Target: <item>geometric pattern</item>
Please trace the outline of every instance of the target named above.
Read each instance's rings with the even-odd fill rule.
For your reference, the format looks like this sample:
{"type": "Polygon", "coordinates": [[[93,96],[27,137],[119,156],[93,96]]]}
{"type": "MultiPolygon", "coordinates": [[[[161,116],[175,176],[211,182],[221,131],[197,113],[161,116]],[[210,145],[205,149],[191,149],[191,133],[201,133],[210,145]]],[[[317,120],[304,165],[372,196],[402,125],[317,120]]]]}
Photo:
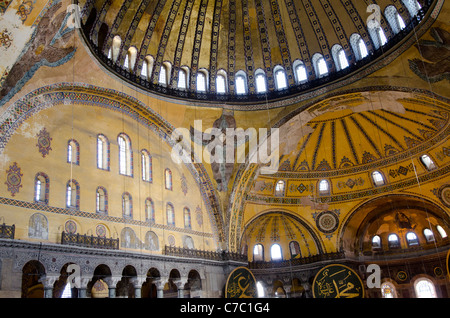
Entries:
{"type": "Polygon", "coordinates": [[[48,154],[51,149],[52,151],[51,145],[51,141],[52,139],[47,131],[45,127],[37,134],[38,140],[36,145],[39,149],[39,151],[42,155],[44,157],[48,154]]]}
{"type": "Polygon", "coordinates": [[[16,194],[22,186],[21,182],[21,178],[23,175],[21,171],[20,167],[18,167],[16,162],[14,162],[12,166],[9,167],[9,170],[5,171],[7,175],[5,184],[8,186],[8,191],[10,191],[13,197],[16,194]]]}

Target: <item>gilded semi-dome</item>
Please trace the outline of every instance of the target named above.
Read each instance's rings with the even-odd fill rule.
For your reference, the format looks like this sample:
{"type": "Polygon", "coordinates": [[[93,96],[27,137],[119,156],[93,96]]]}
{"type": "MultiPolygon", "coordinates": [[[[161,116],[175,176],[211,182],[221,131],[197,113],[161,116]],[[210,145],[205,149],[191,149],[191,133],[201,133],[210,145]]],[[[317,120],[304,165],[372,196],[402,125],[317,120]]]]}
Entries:
{"type": "Polygon", "coordinates": [[[180,0],[176,1],[148,0],[133,1],[113,0],[82,1],[78,2],[82,10],[82,33],[91,50],[105,67],[122,78],[155,93],[187,100],[206,101],[213,103],[233,102],[254,104],[274,100],[282,100],[289,96],[296,96],[339,80],[338,86],[362,77],[382,66],[371,63],[383,56],[384,62],[387,55],[400,48],[403,42],[410,38],[425,15],[430,12],[431,2],[423,0],[381,1],[373,5],[365,1],[308,1],[214,0],[180,0]]]}

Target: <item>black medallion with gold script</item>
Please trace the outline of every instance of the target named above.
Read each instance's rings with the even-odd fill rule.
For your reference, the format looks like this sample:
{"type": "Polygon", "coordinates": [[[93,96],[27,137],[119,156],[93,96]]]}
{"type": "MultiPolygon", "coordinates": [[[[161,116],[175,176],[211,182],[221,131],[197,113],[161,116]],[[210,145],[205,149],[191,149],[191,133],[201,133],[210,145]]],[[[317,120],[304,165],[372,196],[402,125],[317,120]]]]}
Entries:
{"type": "Polygon", "coordinates": [[[364,286],[362,281],[356,272],[347,266],[339,264],[331,264],[321,269],[315,276],[312,287],[314,298],[364,298],[364,286]]]}
{"type": "Polygon", "coordinates": [[[257,298],[256,281],[251,271],[245,267],[238,267],[230,273],[227,282],[225,292],[225,298],[257,298]]]}

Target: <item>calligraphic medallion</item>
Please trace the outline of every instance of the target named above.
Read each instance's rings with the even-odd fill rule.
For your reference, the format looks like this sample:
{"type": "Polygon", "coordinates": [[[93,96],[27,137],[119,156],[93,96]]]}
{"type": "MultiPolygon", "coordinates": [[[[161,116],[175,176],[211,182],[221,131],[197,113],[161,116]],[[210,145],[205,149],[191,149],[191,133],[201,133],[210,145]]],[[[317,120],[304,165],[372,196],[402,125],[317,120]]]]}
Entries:
{"type": "Polygon", "coordinates": [[[252,273],[248,268],[244,267],[239,267],[231,272],[227,280],[225,291],[225,298],[256,298],[257,296],[256,282],[255,278],[252,273]]]}
{"type": "Polygon", "coordinates": [[[316,275],[313,282],[312,289],[314,298],[364,298],[364,285],[358,274],[353,270],[345,265],[337,264],[333,264],[325,266],[316,275]]]}

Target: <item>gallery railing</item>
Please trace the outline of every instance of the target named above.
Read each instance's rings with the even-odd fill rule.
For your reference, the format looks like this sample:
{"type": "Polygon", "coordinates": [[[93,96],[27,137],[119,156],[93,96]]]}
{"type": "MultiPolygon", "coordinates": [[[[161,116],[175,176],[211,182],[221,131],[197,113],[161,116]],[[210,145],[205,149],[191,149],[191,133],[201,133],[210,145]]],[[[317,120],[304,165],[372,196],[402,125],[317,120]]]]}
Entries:
{"type": "Polygon", "coordinates": [[[229,261],[247,262],[247,255],[243,255],[238,253],[228,252],[224,252],[226,251],[221,252],[207,251],[187,248],[171,246],[166,245],[164,249],[164,254],[169,256],[173,256],[180,257],[201,259],[221,261],[226,261],[231,260],[229,261]]]}
{"type": "Polygon", "coordinates": [[[108,238],[95,236],[91,235],[82,235],[75,233],[67,233],[63,231],[61,239],[61,244],[79,246],[84,247],[104,249],[119,249],[119,239],[108,238]]]}
{"type": "Polygon", "coordinates": [[[4,224],[0,224],[0,238],[14,239],[15,231],[15,226],[14,224],[10,226],[3,223],[4,224]]]}

